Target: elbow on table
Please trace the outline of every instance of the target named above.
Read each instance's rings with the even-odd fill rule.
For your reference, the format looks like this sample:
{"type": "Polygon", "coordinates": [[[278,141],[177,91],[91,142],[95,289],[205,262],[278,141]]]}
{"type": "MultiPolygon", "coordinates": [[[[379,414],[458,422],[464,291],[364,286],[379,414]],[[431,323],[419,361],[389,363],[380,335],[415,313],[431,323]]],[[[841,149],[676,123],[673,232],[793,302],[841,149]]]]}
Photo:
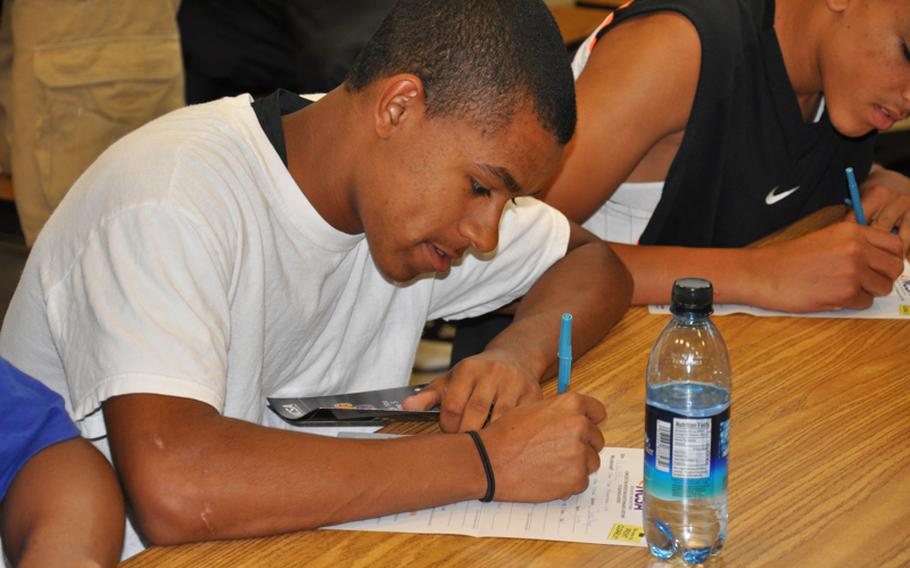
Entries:
{"type": "Polygon", "coordinates": [[[216,527],[214,507],[209,503],[203,490],[185,476],[157,472],[153,469],[127,485],[127,495],[139,530],[152,545],[163,546],[210,540],[221,538],[216,527]]]}
{"type": "Polygon", "coordinates": [[[617,294],[621,295],[624,304],[627,308],[631,303],[634,294],[634,279],[628,267],[614,254],[616,261],[619,266],[617,270],[618,276],[617,294]]]}
{"type": "Polygon", "coordinates": [[[629,306],[633,297],[634,287],[634,279],[629,268],[613,250],[611,246],[605,241],[600,241],[596,244],[599,248],[601,262],[606,270],[606,277],[611,295],[617,302],[625,307],[629,306]]]}

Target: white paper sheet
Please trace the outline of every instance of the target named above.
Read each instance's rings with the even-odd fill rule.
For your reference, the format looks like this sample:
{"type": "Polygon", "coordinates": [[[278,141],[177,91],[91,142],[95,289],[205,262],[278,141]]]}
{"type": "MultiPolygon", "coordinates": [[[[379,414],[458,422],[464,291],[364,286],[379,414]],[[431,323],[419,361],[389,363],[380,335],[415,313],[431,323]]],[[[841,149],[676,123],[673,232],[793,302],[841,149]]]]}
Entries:
{"type": "Polygon", "coordinates": [[[500,502],[484,503],[473,501],[326,527],[326,529],[418,533],[453,534],[483,537],[504,537],[618,545],[645,546],[642,532],[643,466],[643,449],[605,448],[601,452],[601,469],[592,475],[588,490],[565,501],[559,500],[538,504],[500,502]]]}
{"type": "MultiPolygon", "coordinates": [[[[905,259],[903,272],[895,282],[892,291],[889,295],[875,298],[872,305],[864,310],[846,310],[806,313],[794,313],[773,311],[745,305],[727,304],[715,304],[713,316],[719,316],[740,313],[763,317],[797,317],[830,318],[881,319],[910,319],[910,263],[905,259]]],[[[650,305],[648,313],[657,314],[669,314],[669,305],[650,305]]]]}

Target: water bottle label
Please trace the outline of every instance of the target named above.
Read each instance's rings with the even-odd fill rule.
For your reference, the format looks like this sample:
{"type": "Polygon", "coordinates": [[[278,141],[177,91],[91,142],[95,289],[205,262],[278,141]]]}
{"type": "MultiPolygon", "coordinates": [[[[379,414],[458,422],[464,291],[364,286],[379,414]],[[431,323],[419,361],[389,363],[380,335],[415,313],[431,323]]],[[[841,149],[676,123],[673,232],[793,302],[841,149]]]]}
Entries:
{"type": "Polygon", "coordinates": [[[645,450],[645,469],[644,473],[646,490],[660,499],[671,500],[706,498],[725,495],[727,487],[727,465],[729,430],[729,406],[716,415],[703,417],[685,416],[647,404],[646,411],[645,450]]]}

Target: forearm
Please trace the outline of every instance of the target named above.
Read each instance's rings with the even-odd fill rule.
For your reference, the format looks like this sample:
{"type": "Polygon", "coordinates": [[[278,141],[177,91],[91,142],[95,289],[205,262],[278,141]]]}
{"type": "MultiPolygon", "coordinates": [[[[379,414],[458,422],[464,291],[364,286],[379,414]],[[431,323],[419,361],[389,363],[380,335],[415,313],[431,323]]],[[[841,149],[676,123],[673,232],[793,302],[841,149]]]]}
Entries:
{"type": "Polygon", "coordinates": [[[112,566],[119,560],[124,526],[123,500],[115,475],[104,457],[82,439],[73,439],[47,448],[31,459],[17,475],[3,504],[2,525],[2,539],[7,553],[15,565],[23,567],[66,566],[112,566]]]}
{"type": "Polygon", "coordinates": [[[760,270],[761,260],[753,249],[704,248],[630,245],[610,243],[613,249],[630,271],[634,280],[633,305],[668,304],[673,283],[677,278],[696,277],[708,279],[713,283],[715,301],[719,303],[754,303],[756,298],[755,288],[756,284],[755,272],[760,270]]]}
{"type": "Polygon", "coordinates": [[[556,355],[561,313],[573,313],[573,352],[578,357],[599,342],[626,311],[632,292],[632,281],[626,268],[604,243],[597,241],[576,247],[546,272],[524,297],[518,306],[513,323],[489,344],[487,351],[505,351],[528,367],[530,372],[541,379],[552,376],[556,368],[556,355]]]}
{"type": "Polygon", "coordinates": [[[152,541],[161,544],[270,535],[482,497],[486,488],[484,473],[472,441],[466,434],[422,436],[390,440],[350,440],[308,435],[266,427],[213,415],[172,432],[176,439],[163,441],[166,447],[183,448],[154,463],[154,473],[140,475],[130,467],[145,467],[141,461],[118,465],[126,475],[126,486],[143,529],[152,541]],[[146,485],[157,484],[152,493],[146,485]]]}

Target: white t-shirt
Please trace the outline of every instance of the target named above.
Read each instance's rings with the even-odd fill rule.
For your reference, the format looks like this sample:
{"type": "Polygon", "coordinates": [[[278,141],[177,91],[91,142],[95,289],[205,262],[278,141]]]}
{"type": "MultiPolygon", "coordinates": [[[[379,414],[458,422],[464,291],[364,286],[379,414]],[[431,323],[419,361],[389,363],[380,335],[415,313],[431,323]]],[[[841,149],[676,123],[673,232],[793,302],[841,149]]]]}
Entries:
{"type": "MultiPolygon", "coordinates": [[[[427,276],[405,285],[389,283],[374,265],[364,236],[341,233],[320,217],[297,186],[260,127],[247,94],[173,111],[118,141],[81,176],[42,231],[30,256],[0,332],[0,356],[61,394],[78,427],[109,457],[100,405],[110,397],[131,393],[150,393],[189,398],[208,403],[224,415],[276,427],[289,428],[266,407],[266,397],[329,394],[406,385],[422,328],[428,319],[471,317],[493,310],[523,295],[543,272],[566,253],[569,224],[559,212],[533,199],[523,199],[503,212],[498,250],[492,261],[469,255],[443,278],[427,276]]],[[[128,534],[127,554],[139,551],[135,535],[128,534]]]]}

